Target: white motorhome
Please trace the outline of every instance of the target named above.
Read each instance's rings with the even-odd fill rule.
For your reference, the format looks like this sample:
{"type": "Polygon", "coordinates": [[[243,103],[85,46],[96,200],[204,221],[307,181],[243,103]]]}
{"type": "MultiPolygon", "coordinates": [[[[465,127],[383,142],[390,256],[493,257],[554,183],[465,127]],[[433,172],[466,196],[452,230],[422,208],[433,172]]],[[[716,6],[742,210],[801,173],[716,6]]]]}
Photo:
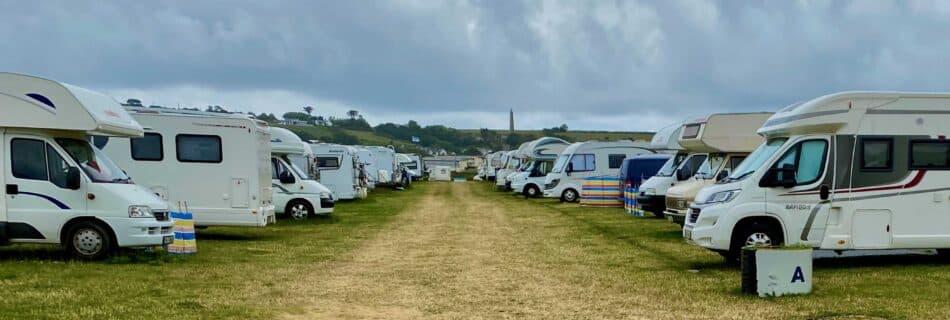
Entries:
{"type": "Polygon", "coordinates": [[[289,130],[277,127],[271,127],[271,174],[274,206],[276,214],[283,214],[295,219],[304,219],[315,214],[326,215],[332,213],[334,209],[335,201],[331,191],[326,187],[309,176],[307,169],[301,168],[293,163],[290,158],[291,156],[303,157],[311,152],[309,145],[301,140],[298,136],[289,130]]]}
{"type": "Polygon", "coordinates": [[[0,198],[0,244],[21,243],[40,243],[61,244],[70,255],[82,259],[95,259],[107,256],[120,247],[150,247],[170,243],[173,237],[168,205],[145,188],[137,185],[111,160],[88,142],[88,135],[123,137],[141,137],[144,129],[112,98],[97,92],[42,78],[10,73],[0,73],[0,104],[3,110],[0,120],[0,166],[3,172],[0,176],[0,184],[5,185],[4,196],[0,198]]]}
{"type": "Polygon", "coordinates": [[[488,155],[484,164],[484,176],[486,180],[492,181],[496,180],[496,176],[497,172],[502,166],[502,159],[507,152],[508,151],[498,151],[488,155]]]}
{"type": "Polygon", "coordinates": [[[126,108],[132,117],[146,128],[143,138],[121,138],[102,141],[96,145],[123,167],[137,183],[144,186],[172,205],[185,205],[193,215],[195,226],[264,226],[275,221],[275,217],[271,186],[270,135],[267,123],[243,115],[214,113],[160,108],[126,108]]]}
{"type": "Polygon", "coordinates": [[[412,172],[412,178],[417,179],[421,179],[426,169],[421,157],[417,154],[405,154],[411,161],[405,164],[406,169],[412,172]]]}
{"type": "Polygon", "coordinates": [[[767,140],[725,179],[697,193],[682,234],[689,242],[719,252],[730,260],[736,259],[742,247],[748,245],[805,245],[820,249],[838,250],[936,248],[943,254],[950,246],[950,188],[946,183],[950,166],[950,141],[945,139],[950,118],[950,93],[852,92],[842,92],[791,105],[774,114],[757,132],[767,140]]]}
{"type": "MultiPolygon", "coordinates": [[[[522,159],[519,153],[520,147],[519,150],[508,151],[502,158],[503,162],[502,166],[496,171],[496,179],[495,181],[496,189],[500,191],[507,191],[508,187],[506,178],[510,174],[519,170],[522,164],[522,159]]],[[[526,143],[521,146],[525,146],[526,143]]]]}
{"type": "Polygon", "coordinates": [[[374,181],[376,185],[393,185],[399,182],[393,179],[398,173],[399,168],[396,159],[396,153],[392,147],[374,146],[366,146],[365,148],[371,152],[372,152],[372,167],[368,171],[370,174],[370,179],[374,181]]]}
{"type": "Polygon", "coordinates": [[[565,202],[574,202],[579,200],[584,180],[589,177],[608,176],[614,177],[619,175],[619,171],[624,159],[638,155],[653,153],[648,142],[623,140],[623,141],[604,142],[592,141],[574,143],[567,147],[558,157],[551,172],[545,178],[544,198],[557,198],[565,202]]]}
{"type": "Polygon", "coordinates": [[[421,178],[422,174],[409,169],[410,165],[418,167],[414,159],[412,159],[408,154],[397,153],[396,156],[397,168],[398,166],[397,173],[394,177],[395,181],[404,186],[410,185],[414,177],[420,176],[421,178]]]}
{"type": "Polygon", "coordinates": [[[697,159],[694,155],[701,155],[705,159],[696,170],[688,173],[682,172],[677,172],[676,177],[679,182],[667,190],[665,216],[674,223],[682,224],[689,210],[689,206],[698,191],[707,186],[727,176],[763,141],[762,137],[754,133],[773,113],[733,113],[715,114],[696,120],[684,123],[678,143],[685,148],[697,159]]]}
{"type": "Polygon", "coordinates": [[[358,160],[360,164],[360,172],[362,175],[361,179],[366,181],[367,190],[373,190],[376,186],[376,175],[374,174],[376,166],[374,154],[371,150],[363,146],[353,146],[356,150],[358,160]]]}
{"type": "Polygon", "coordinates": [[[337,199],[341,199],[348,200],[360,198],[365,198],[367,194],[367,187],[365,179],[361,179],[363,176],[360,171],[361,164],[357,155],[358,150],[354,147],[336,144],[324,143],[310,144],[313,155],[314,167],[320,172],[320,182],[332,191],[337,199]]]}
{"type": "Polygon", "coordinates": [[[560,154],[570,143],[562,139],[551,137],[544,137],[530,142],[528,147],[529,151],[527,158],[526,170],[518,173],[510,177],[510,187],[513,193],[517,194],[521,194],[527,197],[534,198],[542,196],[543,189],[546,175],[552,170],[554,162],[560,154]]]}
{"type": "MultiPolygon", "coordinates": [[[[639,192],[637,196],[637,203],[643,210],[651,212],[657,217],[662,217],[665,210],[665,201],[667,189],[678,182],[677,178],[675,174],[687,157],[686,151],[679,143],[679,138],[682,128],[682,121],[662,128],[655,133],[650,143],[649,148],[658,152],[672,153],[674,156],[667,160],[657,173],[642,183],[639,187],[639,192]]],[[[694,166],[686,165],[687,170],[692,170],[697,167],[703,160],[699,160],[694,166]]],[[[693,171],[685,171],[690,175],[692,175],[693,171]]]]}

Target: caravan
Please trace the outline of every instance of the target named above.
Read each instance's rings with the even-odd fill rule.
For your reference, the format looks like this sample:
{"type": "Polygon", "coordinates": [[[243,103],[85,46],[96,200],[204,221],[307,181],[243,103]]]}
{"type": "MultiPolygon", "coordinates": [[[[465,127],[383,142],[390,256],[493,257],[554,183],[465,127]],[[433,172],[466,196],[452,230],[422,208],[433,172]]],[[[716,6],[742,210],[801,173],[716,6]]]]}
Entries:
{"type": "Polygon", "coordinates": [[[120,137],[137,137],[143,135],[143,128],[113,99],[100,93],[38,77],[0,72],[0,104],[4,110],[0,122],[0,168],[0,183],[5,186],[5,194],[0,199],[0,244],[19,243],[40,243],[61,244],[70,255],[82,259],[95,259],[107,256],[119,247],[149,247],[170,243],[173,236],[168,205],[146,189],[137,185],[112,161],[88,142],[87,134],[120,137]]]}
{"type": "Polygon", "coordinates": [[[311,152],[308,144],[304,142],[295,134],[287,129],[276,127],[271,127],[271,174],[274,206],[276,214],[283,214],[295,219],[304,219],[315,214],[326,215],[332,213],[334,209],[334,198],[330,190],[320,183],[310,177],[307,170],[294,164],[289,157],[302,157],[311,152]]]}
{"type": "Polygon", "coordinates": [[[950,246],[950,188],[946,183],[950,166],[950,142],[946,138],[950,116],[950,93],[844,92],[820,97],[784,108],[770,118],[757,132],[767,140],[725,179],[700,191],[695,199],[682,234],[690,242],[721,253],[730,260],[737,259],[741,248],[748,245],[806,245],[814,248],[835,250],[937,248],[943,254],[950,246]]]}
{"type": "Polygon", "coordinates": [[[361,164],[357,155],[358,151],[355,147],[336,144],[322,143],[310,144],[313,155],[313,165],[319,173],[321,183],[332,191],[336,199],[341,199],[348,200],[360,198],[365,198],[367,194],[367,188],[365,176],[361,171],[361,164]]]}
{"type": "Polygon", "coordinates": [[[617,176],[624,159],[643,154],[655,153],[649,147],[649,143],[637,141],[625,141],[604,142],[592,141],[574,143],[567,147],[558,157],[551,172],[545,178],[544,198],[558,198],[562,201],[569,202],[578,201],[584,180],[590,177],[608,176],[613,177],[617,176]]]}
{"type": "Polygon", "coordinates": [[[773,113],[762,113],[740,113],[716,114],[684,124],[678,143],[690,152],[692,161],[704,159],[695,171],[691,168],[675,173],[678,183],[667,190],[665,216],[671,221],[682,225],[690,204],[698,191],[729,175],[763,139],[754,133],[773,113]]]}
{"type": "Polygon", "coordinates": [[[570,144],[562,139],[550,137],[543,137],[529,143],[525,170],[514,175],[510,175],[510,187],[513,193],[517,194],[521,194],[527,197],[536,198],[542,195],[545,177],[551,170],[555,161],[560,153],[570,144]]]}
{"type": "Polygon", "coordinates": [[[196,226],[264,226],[275,221],[271,186],[270,135],[267,124],[244,115],[215,113],[159,108],[126,108],[132,117],[146,128],[143,137],[131,139],[126,138],[97,140],[97,146],[116,161],[137,183],[146,187],[172,205],[186,205],[193,214],[196,226]]]}

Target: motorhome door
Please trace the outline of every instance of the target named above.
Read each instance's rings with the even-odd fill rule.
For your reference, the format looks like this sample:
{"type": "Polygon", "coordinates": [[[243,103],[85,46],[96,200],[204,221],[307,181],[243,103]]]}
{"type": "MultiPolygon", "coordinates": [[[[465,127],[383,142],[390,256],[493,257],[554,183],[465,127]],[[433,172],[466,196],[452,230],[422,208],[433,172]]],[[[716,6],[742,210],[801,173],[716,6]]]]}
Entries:
{"type": "MultiPolygon", "coordinates": [[[[6,135],[3,143],[5,152],[4,163],[4,172],[7,232],[10,238],[37,240],[46,239],[58,241],[56,238],[63,223],[72,216],[84,213],[86,209],[86,197],[85,184],[81,182],[78,189],[67,189],[67,175],[73,166],[64,152],[47,140],[31,136],[6,135]]],[[[83,165],[94,166],[93,159],[83,165]]]]}
{"type": "Polygon", "coordinates": [[[780,217],[785,227],[784,244],[807,244],[818,246],[823,238],[829,210],[832,204],[829,192],[834,170],[829,164],[832,151],[831,142],[827,136],[810,136],[786,143],[787,147],[779,158],[768,169],[762,182],[769,182],[765,185],[766,193],[767,213],[780,217]]]}

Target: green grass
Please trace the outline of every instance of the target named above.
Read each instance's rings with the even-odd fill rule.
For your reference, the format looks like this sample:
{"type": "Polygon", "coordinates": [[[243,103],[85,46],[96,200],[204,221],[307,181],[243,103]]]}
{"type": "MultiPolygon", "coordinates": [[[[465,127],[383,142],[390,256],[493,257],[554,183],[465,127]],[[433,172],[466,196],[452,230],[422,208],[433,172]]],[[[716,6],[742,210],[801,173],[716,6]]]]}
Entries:
{"type": "Polygon", "coordinates": [[[278,220],[278,224],[262,228],[214,227],[198,231],[198,255],[183,257],[169,256],[139,252],[127,252],[104,262],[79,262],[66,260],[57,246],[17,245],[0,248],[0,319],[38,318],[43,319],[189,319],[272,318],[278,313],[294,308],[302,301],[308,280],[322,275],[320,265],[346,254],[365,239],[374,235],[394,216],[420,195],[427,186],[420,182],[407,191],[399,192],[381,188],[372,191],[368,199],[340,203],[330,218],[313,218],[303,221],[278,220]]]}
{"type": "Polygon", "coordinates": [[[580,258],[551,254],[548,263],[565,267],[581,265],[592,272],[579,273],[573,277],[579,287],[598,286],[598,300],[617,306],[637,306],[639,313],[654,314],[650,318],[729,318],[816,319],[855,315],[895,319],[928,319],[947,318],[950,312],[950,264],[936,256],[887,256],[854,258],[820,259],[814,262],[814,290],[811,295],[761,299],[740,294],[740,269],[726,265],[717,254],[699,247],[686,244],[681,237],[679,227],[664,220],[627,215],[620,208],[587,208],[550,199],[525,199],[491,191],[492,186],[486,183],[480,192],[490,193],[491,201],[510,208],[514,220],[532,207],[543,208],[532,213],[544,212],[552,235],[559,229],[569,230],[569,235],[547,240],[558,248],[580,247],[591,254],[580,258]]]}

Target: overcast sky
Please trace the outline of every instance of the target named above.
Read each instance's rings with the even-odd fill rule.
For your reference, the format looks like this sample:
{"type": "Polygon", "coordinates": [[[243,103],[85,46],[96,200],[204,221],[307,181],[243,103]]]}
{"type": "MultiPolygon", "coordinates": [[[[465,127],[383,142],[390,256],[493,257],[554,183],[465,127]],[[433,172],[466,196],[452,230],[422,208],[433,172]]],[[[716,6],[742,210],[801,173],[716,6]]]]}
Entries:
{"type": "Polygon", "coordinates": [[[342,116],[346,109],[360,110],[371,123],[418,121],[424,125],[441,124],[462,128],[506,128],[509,107],[515,110],[517,126],[525,130],[567,124],[574,129],[619,130],[653,130],[675,121],[719,111],[773,111],[794,102],[834,91],[861,89],[888,90],[950,91],[950,1],[644,1],[528,1],[510,0],[464,1],[416,0],[380,1],[205,1],[34,1],[0,0],[0,70],[40,75],[106,92],[121,100],[138,97],[147,104],[198,106],[217,104],[244,111],[284,113],[312,105],[318,114],[342,116]]]}

